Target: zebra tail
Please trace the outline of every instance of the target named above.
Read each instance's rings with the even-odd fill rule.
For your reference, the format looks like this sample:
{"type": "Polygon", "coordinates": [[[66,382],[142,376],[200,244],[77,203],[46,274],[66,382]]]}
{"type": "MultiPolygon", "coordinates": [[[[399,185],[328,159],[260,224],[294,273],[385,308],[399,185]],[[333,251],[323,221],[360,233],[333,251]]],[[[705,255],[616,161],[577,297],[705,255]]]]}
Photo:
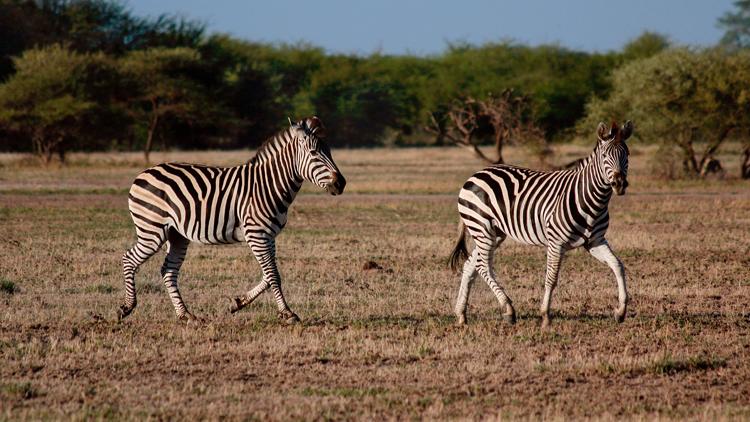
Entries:
{"type": "Polygon", "coordinates": [[[468,257],[468,251],[466,245],[466,231],[463,222],[459,222],[459,229],[460,233],[453,250],[449,258],[449,266],[454,272],[459,270],[462,264],[468,257]]]}

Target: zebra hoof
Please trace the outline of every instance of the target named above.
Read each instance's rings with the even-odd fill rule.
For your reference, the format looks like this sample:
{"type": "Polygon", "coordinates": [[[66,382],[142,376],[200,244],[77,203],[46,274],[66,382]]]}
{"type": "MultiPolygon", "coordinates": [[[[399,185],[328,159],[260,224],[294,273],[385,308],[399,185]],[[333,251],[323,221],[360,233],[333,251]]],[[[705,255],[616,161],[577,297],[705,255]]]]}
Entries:
{"type": "Polygon", "coordinates": [[[286,324],[291,325],[296,324],[301,322],[300,318],[294,313],[290,311],[286,312],[281,312],[278,314],[279,318],[283,320],[286,324]]]}
{"type": "Polygon", "coordinates": [[[466,320],[466,316],[462,314],[458,314],[457,316],[456,314],[457,319],[455,325],[458,326],[466,326],[467,324],[466,320]]]}
{"type": "Polygon", "coordinates": [[[544,315],[542,318],[541,328],[544,329],[550,328],[551,324],[551,321],[549,317],[550,316],[544,315]]]}
{"type": "Polygon", "coordinates": [[[117,317],[118,321],[122,320],[132,313],[135,308],[135,305],[132,306],[122,305],[118,308],[117,313],[117,317]]]}
{"type": "Polygon", "coordinates": [[[178,317],[178,321],[187,323],[189,325],[199,325],[204,322],[203,321],[202,319],[195,317],[192,313],[188,312],[186,312],[186,313],[179,316],[178,317]]]}
{"type": "Polygon", "coordinates": [[[508,323],[512,325],[516,323],[516,314],[514,308],[508,303],[506,306],[506,311],[503,315],[503,319],[508,323]]]}
{"type": "Polygon", "coordinates": [[[623,323],[625,319],[626,313],[626,309],[624,308],[619,308],[615,310],[614,315],[615,319],[617,323],[623,323]]]}
{"type": "Polygon", "coordinates": [[[237,312],[242,309],[243,305],[241,300],[238,296],[229,300],[232,302],[229,308],[229,312],[233,314],[237,312]]]}

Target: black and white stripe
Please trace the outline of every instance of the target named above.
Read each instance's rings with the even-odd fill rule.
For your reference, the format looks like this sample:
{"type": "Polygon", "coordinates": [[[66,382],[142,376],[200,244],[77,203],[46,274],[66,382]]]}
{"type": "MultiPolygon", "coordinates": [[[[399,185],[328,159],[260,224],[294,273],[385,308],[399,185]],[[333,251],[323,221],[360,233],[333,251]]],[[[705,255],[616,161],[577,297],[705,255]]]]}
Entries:
{"type": "Polygon", "coordinates": [[[121,319],[130,314],[136,306],[134,275],[140,265],[152,256],[166,242],[168,252],[160,271],[179,320],[194,320],[181,297],[177,284],[178,274],[190,241],[208,244],[226,244],[246,241],[262,268],[262,281],[243,296],[234,299],[232,313],[248,305],[263,292],[270,287],[275,297],[280,316],[289,322],[299,320],[285,302],[275,256],[275,238],[286,224],[288,209],[305,179],[335,195],[343,192],[346,182],[333,160],[329,148],[322,140],[325,134],[324,128],[317,116],[295,123],[263,144],[254,158],[244,165],[226,168],[177,163],[160,164],[139,174],[130,188],[129,207],[136,229],[137,243],[124,254],[122,261],[125,281],[125,303],[120,306],[118,314],[121,319]]]}
{"type": "Polygon", "coordinates": [[[459,194],[458,208],[461,219],[461,233],[450,259],[452,268],[457,269],[462,259],[466,259],[455,309],[459,324],[465,324],[469,291],[477,273],[487,282],[503,308],[506,321],[515,322],[515,311],[507,294],[498,282],[493,270],[493,256],[495,250],[504,239],[511,238],[521,243],[547,247],[547,263],[544,296],[541,309],[544,326],[548,325],[551,296],[556,285],[561,261],[566,251],[583,246],[597,259],[609,265],[617,278],[619,302],[615,315],[618,321],[624,320],[628,298],[623,264],[613,253],[605,238],[609,222],[608,204],[614,190],[619,195],[624,194],[627,187],[628,149],[625,142],[632,133],[632,123],[628,121],[622,126],[600,124],[597,131],[598,141],[594,151],[574,169],[551,172],[543,172],[506,165],[494,165],[474,174],[464,185],[459,194]],[[464,241],[467,232],[474,242],[474,250],[469,254],[464,241]]]}

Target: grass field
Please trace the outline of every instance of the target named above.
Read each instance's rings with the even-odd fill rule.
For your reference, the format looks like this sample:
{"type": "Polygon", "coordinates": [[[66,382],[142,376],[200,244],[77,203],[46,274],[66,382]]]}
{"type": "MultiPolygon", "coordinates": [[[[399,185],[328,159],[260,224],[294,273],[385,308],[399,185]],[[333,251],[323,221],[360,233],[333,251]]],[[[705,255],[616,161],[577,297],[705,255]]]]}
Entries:
{"type": "MultiPolygon", "coordinates": [[[[289,223],[277,242],[286,299],[304,321],[289,327],[279,321],[269,293],[238,314],[228,314],[229,299],[258,282],[260,271],[246,246],[191,246],[179,282],[187,306],[206,323],[196,327],[178,323],[158,274],[163,252],[143,266],[137,276],[139,307],[121,324],[113,319],[123,294],[120,257],[135,239],[127,207],[127,188],[141,168],[138,154],[71,155],[68,167],[41,169],[10,155],[0,156],[0,419],[75,418],[129,419],[226,418],[234,419],[477,418],[513,417],[750,419],[750,183],[730,178],[725,180],[666,182],[649,176],[650,152],[635,147],[631,158],[629,194],[612,199],[609,240],[626,265],[632,301],[625,324],[615,324],[616,287],[610,270],[580,250],[567,255],[553,303],[553,326],[541,331],[538,309],[543,291],[544,250],[505,242],[496,261],[498,275],[516,305],[518,324],[506,325],[491,291],[479,280],[471,297],[468,327],[455,327],[452,311],[459,278],[444,266],[456,234],[455,195],[465,179],[483,165],[462,149],[423,149],[334,151],[334,156],[349,182],[344,196],[330,197],[307,186],[291,208],[289,223]],[[381,268],[364,269],[371,260],[381,268]]],[[[221,165],[243,163],[252,153],[240,152],[155,154],[154,161],[179,160],[221,165]]],[[[556,156],[560,163],[588,154],[587,148],[567,147],[556,156]]],[[[513,163],[533,164],[522,152],[511,148],[506,157],[513,163]]],[[[735,171],[731,156],[724,165],[735,171]]]]}

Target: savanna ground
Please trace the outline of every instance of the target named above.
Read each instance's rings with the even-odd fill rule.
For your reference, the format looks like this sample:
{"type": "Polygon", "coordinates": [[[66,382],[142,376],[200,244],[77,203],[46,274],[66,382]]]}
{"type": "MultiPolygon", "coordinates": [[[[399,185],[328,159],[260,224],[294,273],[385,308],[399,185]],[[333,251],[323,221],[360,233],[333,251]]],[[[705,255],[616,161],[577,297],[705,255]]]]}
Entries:
{"type": "MultiPolygon", "coordinates": [[[[127,188],[141,167],[137,154],[72,155],[66,168],[40,169],[11,154],[0,159],[0,419],[76,418],[198,418],[287,419],[544,417],[750,419],[750,183],[731,178],[723,180],[666,182],[650,176],[651,149],[633,147],[629,194],[612,199],[609,240],[626,265],[632,300],[626,322],[618,325],[611,315],[616,303],[615,279],[609,269],[580,250],[567,255],[553,303],[555,319],[550,330],[541,330],[538,309],[543,289],[544,250],[505,242],[496,259],[497,272],[520,313],[517,325],[505,325],[495,299],[484,283],[478,280],[471,297],[468,327],[455,327],[452,311],[459,278],[444,266],[456,234],[455,194],[465,179],[483,165],[462,149],[427,149],[333,151],[349,183],[344,196],[330,197],[306,186],[291,209],[289,224],[277,242],[286,299],[304,322],[288,327],[278,319],[269,293],[238,314],[228,314],[229,297],[245,291],[260,279],[259,269],[246,246],[191,246],[179,283],[188,307],[206,322],[198,327],[178,323],[158,274],[163,252],[147,263],[137,275],[138,309],[120,324],[113,319],[123,294],[120,258],[135,238],[127,208],[127,188]]],[[[244,162],[250,151],[218,153],[164,153],[152,158],[226,165],[244,162]]],[[[555,160],[560,163],[588,154],[588,147],[563,147],[555,160]]],[[[521,151],[510,149],[509,162],[534,165],[521,151]]],[[[735,154],[722,157],[726,168],[736,171],[735,154]]]]}

